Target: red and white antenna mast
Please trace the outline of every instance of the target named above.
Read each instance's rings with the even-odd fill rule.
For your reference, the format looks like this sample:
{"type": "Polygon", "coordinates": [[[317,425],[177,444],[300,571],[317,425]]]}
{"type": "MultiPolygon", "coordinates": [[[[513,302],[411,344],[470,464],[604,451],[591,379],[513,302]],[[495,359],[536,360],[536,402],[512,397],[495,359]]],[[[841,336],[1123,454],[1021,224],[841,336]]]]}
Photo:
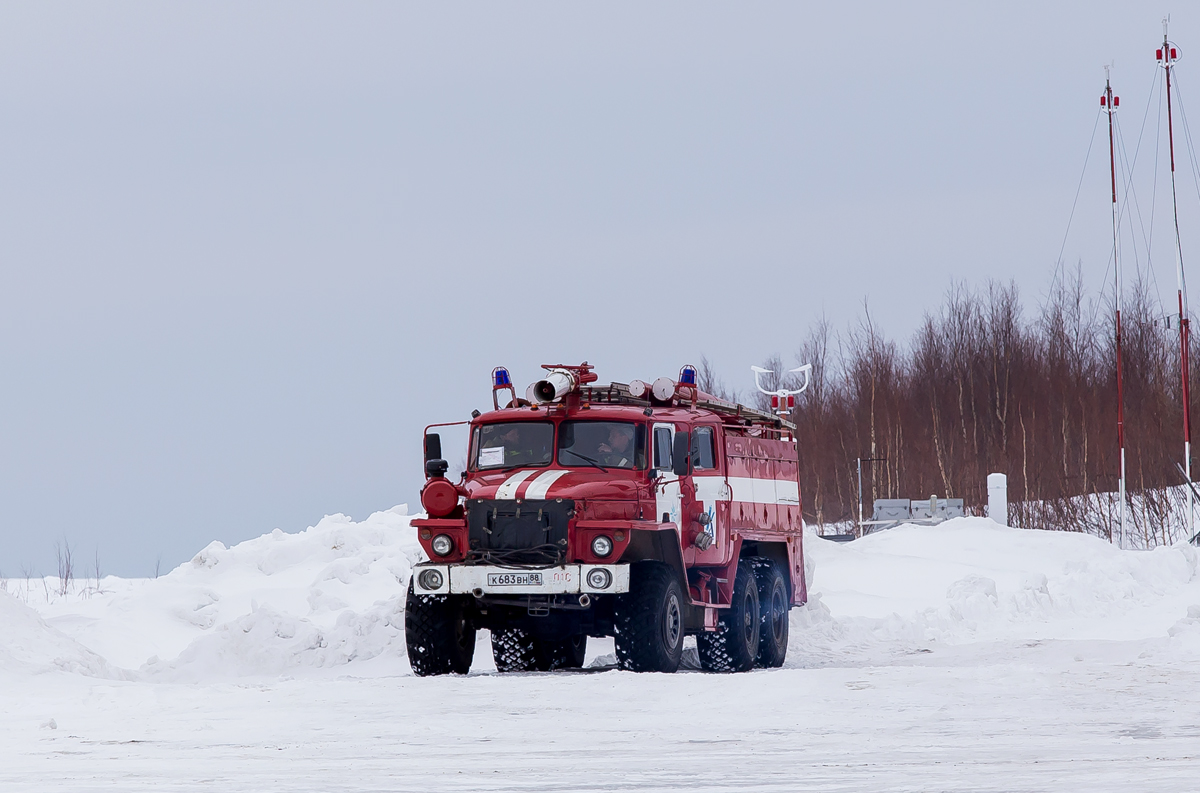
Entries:
{"type": "Polygon", "coordinates": [[[1118,223],[1119,215],[1115,174],[1115,153],[1113,116],[1119,105],[1119,98],[1113,94],[1109,77],[1109,67],[1105,66],[1106,82],[1105,91],[1100,100],[1103,111],[1107,114],[1110,146],[1110,165],[1114,271],[1115,285],[1115,322],[1117,405],[1117,429],[1120,459],[1119,496],[1120,504],[1120,522],[1117,546],[1124,546],[1126,532],[1126,463],[1124,429],[1122,342],[1121,310],[1122,306],[1122,282],[1120,265],[1118,223]]]}
{"type": "MultiPolygon", "coordinates": [[[[1179,54],[1175,45],[1169,41],[1168,32],[1169,18],[1163,20],[1164,38],[1161,49],[1157,50],[1156,56],[1165,73],[1167,102],[1170,162],[1177,264],[1178,296],[1184,440],[1184,474],[1190,485],[1191,479],[1190,426],[1190,323],[1187,300],[1186,284],[1180,239],[1176,190],[1171,91],[1171,72],[1179,54]]],[[[1191,487],[1187,487],[1188,518],[1188,534],[1192,535],[1194,528],[1194,499],[1191,487]]]]}

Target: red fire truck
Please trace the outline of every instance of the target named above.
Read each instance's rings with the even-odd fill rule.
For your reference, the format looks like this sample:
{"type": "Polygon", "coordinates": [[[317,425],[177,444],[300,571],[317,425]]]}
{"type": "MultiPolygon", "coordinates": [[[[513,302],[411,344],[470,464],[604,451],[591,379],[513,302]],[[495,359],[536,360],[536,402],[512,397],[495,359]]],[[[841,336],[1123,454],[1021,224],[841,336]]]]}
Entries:
{"type": "Polygon", "coordinates": [[[420,498],[428,516],[411,521],[430,560],[415,566],[408,592],[405,621],[408,656],[416,675],[469,672],[478,628],[490,629],[495,666],[502,672],[578,667],[583,663],[587,637],[614,637],[618,665],[626,670],[672,672],[680,665],[685,634],[696,634],[701,667],[714,672],[782,666],[788,647],[788,609],[806,602],[797,452],[793,425],[781,417],[716,398],[697,389],[695,367],[685,366],[676,378],[600,385],[591,365],[555,365],[519,399],[506,369],[493,370],[493,412],[474,412],[469,424],[468,464],[460,482],[449,481],[438,434],[425,430],[426,481],[420,498]]]}

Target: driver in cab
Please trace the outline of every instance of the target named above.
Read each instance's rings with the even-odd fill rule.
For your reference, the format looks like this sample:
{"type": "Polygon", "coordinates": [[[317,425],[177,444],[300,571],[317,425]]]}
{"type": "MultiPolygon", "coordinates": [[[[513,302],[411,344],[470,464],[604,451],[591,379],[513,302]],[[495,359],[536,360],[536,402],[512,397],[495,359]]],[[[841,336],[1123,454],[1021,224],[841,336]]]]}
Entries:
{"type": "Polygon", "coordinates": [[[527,465],[545,463],[544,450],[532,449],[534,438],[523,438],[522,428],[516,424],[498,426],[489,433],[490,428],[485,427],[480,456],[480,464],[489,467],[497,466],[506,468],[527,465]]]}

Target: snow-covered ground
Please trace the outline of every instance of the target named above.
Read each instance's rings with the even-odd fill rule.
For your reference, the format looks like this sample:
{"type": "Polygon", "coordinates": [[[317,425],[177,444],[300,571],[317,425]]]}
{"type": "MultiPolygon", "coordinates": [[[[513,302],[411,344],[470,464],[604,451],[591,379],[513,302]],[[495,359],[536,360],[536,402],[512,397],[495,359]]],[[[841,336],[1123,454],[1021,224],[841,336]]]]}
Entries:
{"type": "Polygon", "coordinates": [[[612,641],[592,641],[587,670],[501,676],[494,671],[486,633],[481,634],[473,673],[466,677],[414,678],[404,656],[402,592],[419,551],[403,507],[355,522],[339,514],[297,535],[278,531],[228,549],[215,543],[169,574],[153,580],[104,579],[59,596],[53,582],[8,580],[0,602],[0,790],[402,790],[445,791],[572,790],[1200,790],[1200,580],[1196,550],[1187,545],[1125,552],[1091,536],[1003,529],[982,518],[959,519],[934,527],[905,526],[842,545],[810,537],[812,602],[793,612],[788,664],[784,669],[725,676],[686,671],[673,675],[636,675],[611,669],[612,641]]]}

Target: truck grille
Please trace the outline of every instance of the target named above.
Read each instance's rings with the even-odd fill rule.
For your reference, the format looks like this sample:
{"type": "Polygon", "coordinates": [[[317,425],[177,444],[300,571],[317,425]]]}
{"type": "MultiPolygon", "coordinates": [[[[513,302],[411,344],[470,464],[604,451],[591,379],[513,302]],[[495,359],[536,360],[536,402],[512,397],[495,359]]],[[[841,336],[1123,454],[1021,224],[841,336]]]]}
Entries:
{"type": "Polygon", "coordinates": [[[557,564],[564,560],[567,549],[568,523],[574,513],[574,502],[570,500],[506,500],[472,499],[467,502],[467,513],[469,536],[468,562],[511,564],[557,564]]]}

